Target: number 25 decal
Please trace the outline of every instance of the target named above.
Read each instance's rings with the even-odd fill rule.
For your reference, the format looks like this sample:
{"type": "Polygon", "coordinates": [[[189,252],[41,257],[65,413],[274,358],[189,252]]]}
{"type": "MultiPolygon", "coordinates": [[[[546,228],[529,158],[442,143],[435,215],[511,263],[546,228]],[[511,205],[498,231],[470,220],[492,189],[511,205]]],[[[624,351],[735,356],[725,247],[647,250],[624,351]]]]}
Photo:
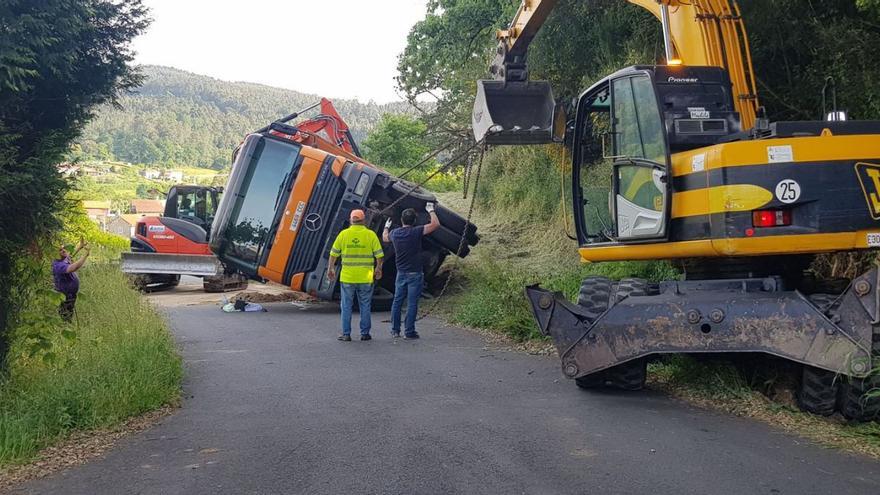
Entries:
{"type": "Polygon", "coordinates": [[[801,194],[801,187],[795,180],[789,179],[781,180],[776,187],[776,196],[779,201],[788,204],[796,202],[799,198],[801,194]]]}

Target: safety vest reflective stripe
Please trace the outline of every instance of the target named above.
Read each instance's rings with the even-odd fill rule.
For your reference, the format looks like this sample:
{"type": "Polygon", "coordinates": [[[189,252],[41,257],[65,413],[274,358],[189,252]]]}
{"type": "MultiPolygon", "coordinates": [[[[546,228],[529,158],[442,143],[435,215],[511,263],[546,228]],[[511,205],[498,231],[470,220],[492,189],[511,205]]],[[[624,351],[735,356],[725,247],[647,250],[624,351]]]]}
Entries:
{"type": "Polygon", "coordinates": [[[373,267],[375,263],[369,262],[361,262],[347,261],[343,258],[342,265],[342,266],[349,267],[355,266],[356,267],[373,267]]]}

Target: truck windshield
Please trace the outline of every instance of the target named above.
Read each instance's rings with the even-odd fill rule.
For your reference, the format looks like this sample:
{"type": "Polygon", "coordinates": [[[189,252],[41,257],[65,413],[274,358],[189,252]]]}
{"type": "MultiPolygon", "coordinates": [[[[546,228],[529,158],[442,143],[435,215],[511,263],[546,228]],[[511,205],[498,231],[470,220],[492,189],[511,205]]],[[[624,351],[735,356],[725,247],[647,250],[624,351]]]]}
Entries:
{"type": "Polygon", "coordinates": [[[237,194],[236,202],[225,233],[227,248],[225,255],[231,257],[255,270],[263,247],[271,230],[276,210],[276,199],[280,184],[291,173],[299,153],[298,147],[264,138],[258,143],[250,161],[240,189],[237,194]]]}

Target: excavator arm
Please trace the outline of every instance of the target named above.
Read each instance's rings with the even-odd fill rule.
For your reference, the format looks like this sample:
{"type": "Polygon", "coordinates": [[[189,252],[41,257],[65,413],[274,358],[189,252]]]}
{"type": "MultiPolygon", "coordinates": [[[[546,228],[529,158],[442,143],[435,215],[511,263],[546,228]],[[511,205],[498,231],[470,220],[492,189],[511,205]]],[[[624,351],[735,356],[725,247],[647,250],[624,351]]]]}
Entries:
{"type": "MultiPolygon", "coordinates": [[[[498,49],[489,70],[495,81],[480,81],[474,116],[474,129],[478,139],[487,134],[499,135],[498,143],[528,143],[549,141],[553,123],[552,94],[547,83],[529,81],[527,58],[529,46],[559,0],[523,0],[508,28],[497,31],[498,49]],[[522,107],[515,116],[503,112],[512,105],[522,107]],[[499,115],[501,122],[485,117],[499,115]],[[518,138],[508,130],[515,126],[518,138]]],[[[748,129],[754,126],[758,105],[756,86],[747,36],[738,4],[735,0],[627,0],[628,2],[648,10],[660,20],[663,31],[667,65],[711,66],[720,67],[727,71],[731,80],[736,109],[740,114],[743,129],[748,129]]]]}

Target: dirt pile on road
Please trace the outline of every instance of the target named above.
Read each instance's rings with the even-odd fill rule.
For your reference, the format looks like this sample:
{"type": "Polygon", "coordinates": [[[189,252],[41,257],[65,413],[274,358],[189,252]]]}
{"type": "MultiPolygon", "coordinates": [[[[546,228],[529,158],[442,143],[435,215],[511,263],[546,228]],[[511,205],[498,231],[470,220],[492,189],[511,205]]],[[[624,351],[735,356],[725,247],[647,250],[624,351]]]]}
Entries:
{"type": "Polygon", "coordinates": [[[306,293],[291,291],[276,293],[270,293],[251,291],[245,291],[235,295],[231,302],[238,300],[254,303],[294,302],[292,301],[305,302],[310,302],[317,301],[316,298],[306,293]]]}

